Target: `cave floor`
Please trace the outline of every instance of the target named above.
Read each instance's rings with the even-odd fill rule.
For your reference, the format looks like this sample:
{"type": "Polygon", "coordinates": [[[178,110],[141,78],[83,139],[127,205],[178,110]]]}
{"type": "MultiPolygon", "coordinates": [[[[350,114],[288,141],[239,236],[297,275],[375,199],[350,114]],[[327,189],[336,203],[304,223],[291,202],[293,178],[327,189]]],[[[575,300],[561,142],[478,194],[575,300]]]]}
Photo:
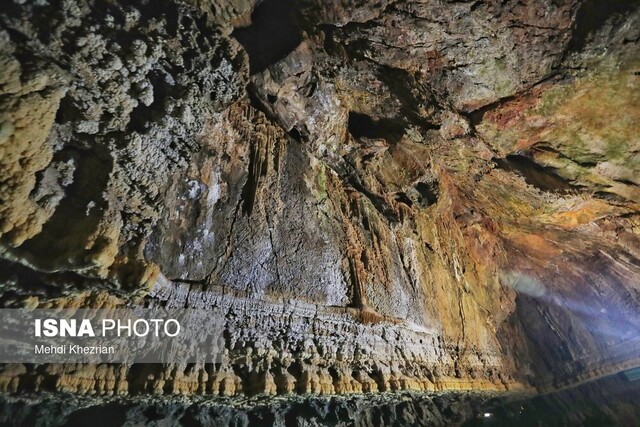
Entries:
{"type": "Polygon", "coordinates": [[[139,396],[85,397],[63,393],[52,393],[16,396],[4,395],[0,397],[0,424],[20,426],[84,426],[90,420],[93,427],[118,425],[185,426],[424,426],[454,425],[461,426],[596,426],[633,425],[640,412],[640,382],[625,373],[620,373],[540,396],[522,392],[450,391],[430,393],[405,391],[380,393],[326,396],[259,396],[240,398],[193,396],[139,396]]]}

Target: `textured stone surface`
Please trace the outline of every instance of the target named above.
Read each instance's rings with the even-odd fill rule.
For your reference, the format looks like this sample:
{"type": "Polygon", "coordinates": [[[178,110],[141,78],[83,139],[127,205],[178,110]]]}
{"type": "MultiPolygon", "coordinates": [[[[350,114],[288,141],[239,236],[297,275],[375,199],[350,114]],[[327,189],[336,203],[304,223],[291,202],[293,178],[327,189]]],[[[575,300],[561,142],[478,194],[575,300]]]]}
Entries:
{"type": "Polygon", "coordinates": [[[428,393],[400,392],[328,397],[294,396],[283,398],[220,398],[214,401],[197,397],[151,398],[142,396],[135,398],[120,397],[96,399],[76,396],[72,394],[4,397],[0,398],[0,422],[20,426],[68,426],[85,425],[88,418],[97,426],[123,425],[256,426],[457,426],[471,427],[476,426],[624,426],[635,425],[640,414],[636,399],[640,383],[627,381],[623,376],[611,376],[580,386],[540,396],[483,392],[460,392],[428,393]]]}
{"type": "Polygon", "coordinates": [[[52,391],[94,395],[239,395],[309,393],[321,394],[450,389],[551,390],[639,365],[640,343],[640,127],[640,10],[636,2],[558,1],[383,1],[379,3],[270,0],[258,1],[43,1],[10,2],[0,13],[0,274],[2,306],[38,307],[109,307],[125,304],[203,308],[226,320],[227,354],[223,364],[196,366],[5,366],[0,373],[0,388],[9,392],[52,391]]]}
{"type": "Polygon", "coordinates": [[[144,239],[164,208],[163,195],[173,176],[183,174],[192,153],[199,150],[198,137],[208,116],[243,95],[242,65],[244,61],[236,46],[204,21],[196,11],[167,2],[157,7],[143,2],[123,6],[108,2],[62,2],[9,3],[2,14],[3,62],[7,64],[3,72],[3,161],[2,251],[6,259],[23,263],[39,271],[68,271],[103,279],[107,287],[135,289],[151,280],[156,269],[141,255],[144,239]]]}
{"type": "Polygon", "coordinates": [[[13,413],[11,418],[0,416],[0,422],[11,421],[13,425],[28,426],[85,425],[87,419],[91,419],[96,426],[122,425],[127,426],[143,425],[236,426],[294,426],[355,425],[408,426],[419,425],[434,426],[445,425],[458,426],[472,419],[483,410],[483,405],[491,395],[475,393],[448,393],[441,395],[430,395],[406,393],[396,393],[365,397],[361,396],[320,398],[299,397],[271,400],[258,399],[254,400],[223,399],[213,402],[197,398],[187,399],[153,399],[143,398],[135,400],[123,398],[106,399],[96,406],[96,401],[71,395],[61,396],[44,396],[28,399],[3,399],[0,403],[0,414],[13,413]]]}

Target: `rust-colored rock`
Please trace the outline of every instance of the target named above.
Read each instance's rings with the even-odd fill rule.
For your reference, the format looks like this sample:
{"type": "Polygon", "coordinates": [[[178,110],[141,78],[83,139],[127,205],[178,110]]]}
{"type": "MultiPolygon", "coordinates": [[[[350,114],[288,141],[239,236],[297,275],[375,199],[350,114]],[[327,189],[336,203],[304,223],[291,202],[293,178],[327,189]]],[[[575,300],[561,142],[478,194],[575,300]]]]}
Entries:
{"type": "Polygon", "coordinates": [[[6,365],[0,370],[0,389],[6,393],[67,392],[103,399],[130,396],[234,397],[465,390],[537,392],[569,387],[640,365],[640,13],[637,2],[556,1],[384,1],[376,3],[314,0],[120,2],[97,0],[52,2],[12,2],[0,12],[0,296],[2,307],[59,308],[142,306],[199,308],[225,319],[226,352],[221,364],[173,365],[6,365]]]}

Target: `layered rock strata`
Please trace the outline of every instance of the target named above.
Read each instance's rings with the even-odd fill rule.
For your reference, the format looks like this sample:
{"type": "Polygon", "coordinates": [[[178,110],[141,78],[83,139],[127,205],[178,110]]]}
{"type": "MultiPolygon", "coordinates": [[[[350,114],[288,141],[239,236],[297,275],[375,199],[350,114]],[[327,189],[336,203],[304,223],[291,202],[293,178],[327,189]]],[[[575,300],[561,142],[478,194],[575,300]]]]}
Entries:
{"type": "Polygon", "coordinates": [[[0,386],[8,392],[67,391],[82,394],[162,394],[211,395],[374,392],[398,390],[494,389],[553,389],[640,365],[640,248],[639,31],[640,9],[632,0],[605,6],[592,1],[421,2],[385,1],[375,4],[283,0],[210,2],[67,0],[11,3],[0,13],[0,61],[5,65],[0,82],[0,259],[1,301],[4,307],[111,307],[128,304],[206,309],[226,320],[226,360],[216,365],[51,366],[9,365],[0,373],[0,386]]]}
{"type": "Polygon", "coordinates": [[[353,425],[358,426],[481,426],[492,425],[553,426],[634,425],[638,417],[637,394],[640,381],[629,382],[622,376],[611,376],[580,386],[536,397],[487,392],[452,392],[426,393],[402,392],[339,396],[292,396],[284,398],[219,398],[215,400],[195,396],[185,397],[113,397],[91,398],[69,394],[26,396],[4,396],[0,401],[0,422],[18,426],[63,425],[67,426],[86,425],[86,419],[93,419],[96,426],[116,424],[126,426],[144,425],[257,426],[353,425]]]}

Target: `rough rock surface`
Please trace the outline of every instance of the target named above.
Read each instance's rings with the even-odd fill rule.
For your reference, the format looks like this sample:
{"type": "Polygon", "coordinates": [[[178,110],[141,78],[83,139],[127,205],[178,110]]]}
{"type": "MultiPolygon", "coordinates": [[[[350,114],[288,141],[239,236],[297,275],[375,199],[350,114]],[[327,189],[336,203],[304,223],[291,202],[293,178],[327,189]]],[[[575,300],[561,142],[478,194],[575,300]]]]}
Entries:
{"type": "Polygon", "coordinates": [[[77,426],[86,425],[86,419],[92,419],[95,426],[121,425],[125,426],[148,425],[153,426],[174,425],[197,426],[324,426],[328,425],[343,426],[349,425],[358,426],[410,426],[419,425],[432,426],[447,425],[456,426],[472,420],[482,411],[488,395],[477,393],[446,393],[438,395],[424,395],[405,392],[370,396],[328,397],[294,397],[271,400],[248,400],[226,399],[213,402],[197,398],[185,399],[113,398],[100,401],[70,395],[52,396],[47,395],[28,398],[8,398],[0,402],[0,414],[12,414],[4,418],[0,415],[0,422],[10,422],[16,426],[40,426],[56,425],[77,426]]]}
{"type": "Polygon", "coordinates": [[[200,148],[198,140],[207,117],[244,95],[245,78],[240,71],[245,61],[237,46],[206,24],[200,14],[179,5],[167,2],[157,6],[146,3],[122,5],[105,1],[91,2],[61,1],[49,2],[9,3],[2,14],[3,108],[2,157],[2,251],[7,262],[15,262],[37,271],[72,274],[101,279],[106,287],[134,291],[143,283],[151,283],[157,268],[143,258],[144,241],[165,208],[163,193],[173,177],[180,176],[189,164],[190,156],[200,148]]]}
{"type": "Polygon", "coordinates": [[[174,425],[197,426],[259,426],[263,427],[300,426],[462,426],[466,427],[493,426],[628,426],[637,424],[639,408],[636,401],[640,382],[630,382],[619,376],[611,376],[573,388],[535,397],[524,395],[505,396],[500,393],[474,392],[450,392],[430,393],[400,392],[343,396],[293,396],[267,399],[263,398],[222,398],[214,400],[197,397],[142,397],[87,398],[71,394],[18,396],[7,396],[0,398],[0,423],[9,423],[15,426],[48,426],[52,425],[83,426],[89,418],[95,426],[121,425],[126,426],[146,425],[155,426],[174,425]]]}
{"type": "Polygon", "coordinates": [[[180,1],[42,0],[9,2],[0,12],[0,299],[4,307],[109,307],[125,304],[205,308],[226,319],[227,357],[223,364],[196,366],[4,366],[0,375],[0,387],[8,392],[53,391],[95,395],[130,394],[236,395],[306,393],[323,394],[403,390],[492,389],[554,389],[640,365],[640,7],[636,1],[505,1],[501,2],[384,0],[375,4],[349,0],[180,1]]]}

